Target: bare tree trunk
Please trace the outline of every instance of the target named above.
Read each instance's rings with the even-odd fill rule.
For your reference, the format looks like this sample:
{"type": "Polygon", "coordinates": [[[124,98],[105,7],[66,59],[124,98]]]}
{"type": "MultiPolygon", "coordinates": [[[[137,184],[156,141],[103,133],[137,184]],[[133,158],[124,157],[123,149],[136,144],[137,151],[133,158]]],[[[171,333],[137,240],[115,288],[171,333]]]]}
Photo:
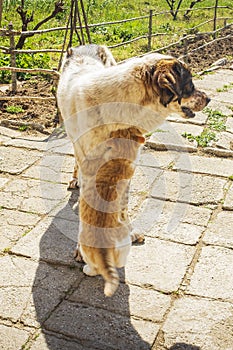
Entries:
{"type": "MultiPolygon", "coordinates": [[[[63,9],[64,4],[63,0],[57,0],[54,5],[54,9],[50,15],[38,23],[34,26],[33,30],[37,30],[40,26],[56,16],[59,12],[64,12],[64,7],[63,9]]],[[[17,8],[17,12],[20,14],[22,22],[22,31],[27,31],[28,23],[33,21],[33,14],[29,16],[26,9],[24,12],[24,0],[21,0],[21,4],[22,5],[17,8]]],[[[27,37],[31,37],[35,34],[21,34],[21,35],[16,45],[16,49],[22,49],[22,48],[27,37]]]]}

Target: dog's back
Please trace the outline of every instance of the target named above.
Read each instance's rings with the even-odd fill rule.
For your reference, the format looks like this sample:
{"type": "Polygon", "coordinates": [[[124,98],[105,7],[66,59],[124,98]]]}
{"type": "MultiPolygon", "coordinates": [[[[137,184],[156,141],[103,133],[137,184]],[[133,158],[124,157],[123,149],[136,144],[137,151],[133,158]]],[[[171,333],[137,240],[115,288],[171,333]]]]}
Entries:
{"type": "Polygon", "coordinates": [[[72,93],[75,84],[78,83],[81,76],[87,73],[96,72],[107,67],[116,65],[116,61],[106,46],[99,45],[93,44],[88,45],[83,45],[75,47],[69,48],[68,49],[62,64],[60,80],[59,81],[57,93],[58,105],[64,120],[68,117],[70,117],[70,113],[72,109],[67,102],[70,101],[69,97],[72,93]]]}

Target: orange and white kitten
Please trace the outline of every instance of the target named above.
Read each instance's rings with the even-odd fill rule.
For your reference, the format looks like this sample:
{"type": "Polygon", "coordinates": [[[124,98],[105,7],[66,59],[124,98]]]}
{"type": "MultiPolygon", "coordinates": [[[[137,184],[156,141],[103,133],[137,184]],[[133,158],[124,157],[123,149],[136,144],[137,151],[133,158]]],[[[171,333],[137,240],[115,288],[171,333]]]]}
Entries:
{"type": "Polygon", "coordinates": [[[82,183],[80,197],[79,209],[80,217],[80,230],[78,242],[78,248],[86,264],[83,269],[84,273],[90,276],[102,275],[105,281],[104,294],[111,297],[117,288],[119,283],[119,276],[116,268],[125,266],[127,257],[131,246],[130,225],[123,212],[127,211],[126,206],[127,193],[130,180],[133,175],[135,168],[134,162],[137,156],[139,148],[145,140],[141,133],[137,128],[131,127],[131,128],[114,131],[110,133],[110,138],[106,142],[106,152],[101,160],[86,159],[79,167],[85,179],[85,183],[82,183]]]}

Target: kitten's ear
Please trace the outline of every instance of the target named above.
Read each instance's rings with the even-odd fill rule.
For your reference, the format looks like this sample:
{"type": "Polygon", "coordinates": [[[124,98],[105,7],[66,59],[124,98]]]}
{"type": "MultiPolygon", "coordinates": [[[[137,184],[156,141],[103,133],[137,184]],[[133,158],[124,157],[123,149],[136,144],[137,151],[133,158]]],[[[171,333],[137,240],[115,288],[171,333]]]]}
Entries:
{"type": "Polygon", "coordinates": [[[134,137],[133,135],[133,140],[141,144],[144,144],[145,142],[145,138],[143,136],[139,135],[135,135],[134,137]]]}

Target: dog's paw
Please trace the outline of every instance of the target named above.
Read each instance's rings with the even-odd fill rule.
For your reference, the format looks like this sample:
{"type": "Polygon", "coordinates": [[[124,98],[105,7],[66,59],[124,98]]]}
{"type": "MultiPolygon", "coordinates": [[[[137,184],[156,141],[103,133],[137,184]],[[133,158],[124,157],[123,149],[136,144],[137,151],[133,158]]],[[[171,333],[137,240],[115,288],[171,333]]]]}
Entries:
{"type": "Polygon", "coordinates": [[[68,189],[75,189],[79,188],[79,183],[78,178],[74,178],[69,182],[68,189]]]}
{"type": "Polygon", "coordinates": [[[94,270],[96,269],[91,269],[89,265],[85,265],[83,268],[83,273],[89,276],[96,276],[97,274],[98,273],[94,270]]]}
{"type": "Polygon", "coordinates": [[[76,249],[74,252],[74,257],[77,262],[83,263],[84,261],[82,256],[79,250],[80,249],[76,249]]]}
{"type": "Polygon", "coordinates": [[[145,237],[144,234],[138,233],[133,231],[132,233],[131,231],[131,239],[132,243],[143,243],[145,241],[145,237]]]}

